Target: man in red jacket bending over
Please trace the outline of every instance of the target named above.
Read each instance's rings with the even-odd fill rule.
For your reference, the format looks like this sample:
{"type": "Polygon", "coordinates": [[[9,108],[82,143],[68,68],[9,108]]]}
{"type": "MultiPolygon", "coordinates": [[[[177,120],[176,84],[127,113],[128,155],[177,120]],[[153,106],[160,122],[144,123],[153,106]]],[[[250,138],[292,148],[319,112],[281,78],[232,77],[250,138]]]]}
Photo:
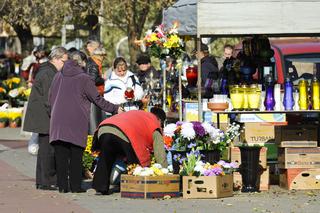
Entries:
{"type": "Polygon", "coordinates": [[[164,167],[167,167],[166,153],[165,152],[161,131],[166,116],[163,110],[159,108],[152,108],[151,113],[140,110],[134,110],[119,114],[106,119],[100,123],[99,127],[95,134],[97,140],[93,147],[94,150],[100,150],[99,159],[93,181],[93,187],[97,192],[97,193],[105,195],[110,194],[109,190],[110,184],[110,176],[112,169],[117,157],[123,156],[126,157],[128,164],[137,163],[144,167],[146,166],[150,166],[151,160],[151,153],[154,152],[156,161],[164,167]]]}

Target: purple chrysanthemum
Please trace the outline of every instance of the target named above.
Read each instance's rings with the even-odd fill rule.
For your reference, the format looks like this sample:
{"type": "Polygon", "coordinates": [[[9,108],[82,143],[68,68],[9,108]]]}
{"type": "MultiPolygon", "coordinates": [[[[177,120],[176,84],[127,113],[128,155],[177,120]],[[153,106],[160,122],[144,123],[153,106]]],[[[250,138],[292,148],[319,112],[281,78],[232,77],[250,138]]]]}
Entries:
{"type": "Polygon", "coordinates": [[[192,122],[193,124],[193,128],[196,134],[197,135],[201,137],[203,137],[206,133],[204,128],[201,124],[200,122],[192,122]]]}

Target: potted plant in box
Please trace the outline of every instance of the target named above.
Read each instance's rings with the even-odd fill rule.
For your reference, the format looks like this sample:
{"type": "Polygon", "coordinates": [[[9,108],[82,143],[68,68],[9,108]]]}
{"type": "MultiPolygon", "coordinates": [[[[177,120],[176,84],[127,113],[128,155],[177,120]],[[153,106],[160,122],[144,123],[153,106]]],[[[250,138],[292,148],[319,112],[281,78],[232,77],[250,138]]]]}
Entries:
{"type": "Polygon", "coordinates": [[[233,177],[232,173],[237,170],[238,166],[236,163],[228,163],[222,160],[214,164],[206,163],[201,161],[201,157],[199,151],[193,149],[190,153],[188,153],[186,158],[183,160],[182,169],[180,173],[183,177],[183,198],[209,198],[228,197],[233,195],[233,177]]]}
{"type": "Polygon", "coordinates": [[[234,123],[229,125],[229,126],[225,132],[215,127],[211,123],[203,122],[205,123],[197,122],[178,122],[166,125],[164,129],[164,138],[165,148],[173,154],[173,169],[174,173],[178,173],[179,169],[178,165],[182,163],[182,159],[186,157],[186,152],[191,150],[193,148],[200,151],[203,155],[202,158],[203,160],[211,163],[218,162],[220,159],[221,152],[225,150],[236,137],[240,135],[240,125],[234,123]]]}

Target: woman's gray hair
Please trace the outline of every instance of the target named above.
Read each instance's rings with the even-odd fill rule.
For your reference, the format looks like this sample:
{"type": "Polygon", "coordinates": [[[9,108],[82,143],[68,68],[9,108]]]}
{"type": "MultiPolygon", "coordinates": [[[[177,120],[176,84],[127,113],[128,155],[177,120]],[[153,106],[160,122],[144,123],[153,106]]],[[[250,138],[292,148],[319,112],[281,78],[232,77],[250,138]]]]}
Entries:
{"type": "Polygon", "coordinates": [[[79,66],[84,67],[86,66],[87,58],[85,54],[86,53],[84,53],[80,51],[75,51],[70,54],[70,59],[76,62],[79,66]]]}
{"type": "Polygon", "coordinates": [[[52,60],[53,58],[58,59],[62,58],[65,54],[68,54],[67,50],[63,47],[56,47],[52,49],[48,57],[49,60],[52,60]]]}

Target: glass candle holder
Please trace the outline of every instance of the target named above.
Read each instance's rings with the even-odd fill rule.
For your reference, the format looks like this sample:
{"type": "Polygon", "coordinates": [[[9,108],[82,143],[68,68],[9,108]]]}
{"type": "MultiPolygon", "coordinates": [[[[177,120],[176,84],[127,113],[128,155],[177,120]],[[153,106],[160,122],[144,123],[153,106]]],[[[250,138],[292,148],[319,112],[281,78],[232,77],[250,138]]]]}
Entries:
{"type": "Polygon", "coordinates": [[[242,110],[243,108],[244,97],[243,92],[239,86],[240,85],[236,85],[229,87],[231,88],[230,93],[231,102],[233,107],[233,110],[242,110]]]}
{"type": "Polygon", "coordinates": [[[258,110],[260,109],[261,95],[261,91],[257,84],[252,84],[249,89],[248,92],[248,102],[249,110],[258,110]]]}

